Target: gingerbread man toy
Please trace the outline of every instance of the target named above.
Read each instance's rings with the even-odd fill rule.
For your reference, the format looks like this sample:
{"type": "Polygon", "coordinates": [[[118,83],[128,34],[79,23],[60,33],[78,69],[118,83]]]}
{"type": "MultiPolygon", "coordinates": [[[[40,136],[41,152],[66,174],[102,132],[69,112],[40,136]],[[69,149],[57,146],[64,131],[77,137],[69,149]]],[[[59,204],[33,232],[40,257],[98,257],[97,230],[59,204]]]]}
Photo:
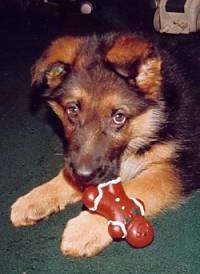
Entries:
{"type": "Polygon", "coordinates": [[[121,239],[125,238],[127,242],[131,245],[136,248],[141,248],[151,244],[154,238],[154,231],[149,221],[144,218],[145,210],[143,202],[141,200],[134,198],[130,198],[126,195],[122,185],[120,177],[116,179],[108,182],[100,184],[96,187],[94,186],[90,186],[85,189],[83,193],[82,200],[84,204],[89,210],[97,213],[105,217],[108,221],[108,231],[110,235],[113,239],[121,239]]]}

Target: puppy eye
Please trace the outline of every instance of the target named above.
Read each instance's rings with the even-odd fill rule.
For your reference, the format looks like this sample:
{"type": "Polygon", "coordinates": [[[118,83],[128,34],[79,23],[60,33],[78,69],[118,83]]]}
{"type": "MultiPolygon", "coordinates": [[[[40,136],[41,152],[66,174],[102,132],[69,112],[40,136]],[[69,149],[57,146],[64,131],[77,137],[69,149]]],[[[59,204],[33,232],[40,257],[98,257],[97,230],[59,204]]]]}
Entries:
{"type": "Polygon", "coordinates": [[[72,121],[74,121],[78,116],[80,112],[80,107],[78,103],[70,103],[66,108],[66,112],[68,116],[68,118],[72,121]]]}
{"type": "Polygon", "coordinates": [[[126,115],[120,110],[118,111],[117,112],[113,114],[112,119],[115,125],[119,126],[123,126],[125,123],[127,119],[126,115]]]}

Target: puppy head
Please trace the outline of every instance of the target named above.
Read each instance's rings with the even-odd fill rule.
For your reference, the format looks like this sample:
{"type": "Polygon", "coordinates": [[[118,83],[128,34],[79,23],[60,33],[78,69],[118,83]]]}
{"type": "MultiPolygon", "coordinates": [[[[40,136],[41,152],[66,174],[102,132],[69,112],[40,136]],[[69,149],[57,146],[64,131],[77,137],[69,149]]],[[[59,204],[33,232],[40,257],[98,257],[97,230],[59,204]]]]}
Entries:
{"type": "Polygon", "coordinates": [[[137,150],[146,145],[154,139],[162,120],[157,114],[162,112],[160,101],[161,93],[161,59],[154,47],[149,43],[131,35],[113,35],[109,36],[78,38],[66,37],[56,40],[47,50],[35,65],[32,82],[33,86],[45,85],[44,95],[52,108],[62,121],[68,145],[65,157],[65,166],[69,174],[81,185],[98,184],[118,176],[122,157],[126,153],[137,153],[137,150]]]}

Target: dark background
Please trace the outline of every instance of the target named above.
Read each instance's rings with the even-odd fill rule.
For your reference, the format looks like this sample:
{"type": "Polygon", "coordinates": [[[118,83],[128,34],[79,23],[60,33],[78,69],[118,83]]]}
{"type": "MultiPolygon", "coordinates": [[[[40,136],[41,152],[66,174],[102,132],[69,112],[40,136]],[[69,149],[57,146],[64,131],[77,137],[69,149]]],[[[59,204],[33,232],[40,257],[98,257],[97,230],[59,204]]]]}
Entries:
{"type": "Polygon", "coordinates": [[[174,273],[199,273],[200,265],[200,243],[199,195],[197,194],[180,208],[173,210],[154,219],[153,224],[156,231],[155,241],[148,248],[136,250],[124,242],[114,243],[99,255],[93,258],[82,259],[75,259],[63,256],[59,249],[62,232],[68,220],[78,214],[81,208],[81,203],[72,206],[33,227],[23,228],[14,228],[9,219],[11,204],[20,196],[26,193],[34,187],[56,175],[62,165],[62,144],[56,132],[59,128],[53,114],[43,106],[33,113],[31,106],[30,89],[30,68],[52,39],[64,33],[77,34],[101,33],[113,30],[128,31],[142,31],[154,38],[173,55],[177,62],[184,66],[186,79],[192,82],[192,87],[200,91],[199,76],[199,48],[200,42],[199,33],[187,35],[170,35],[155,33],[152,23],[154,11],[150,1],[134,0],[111,0],[93,1],[94,9],[92,15],[80,15],[80,1],[52,1],[49,5],[39,1],[4,1],[0,0],[0,7],[0,166],[0,236],[0,273],[4,274],[57,273],[150,273],[155,274],[174,273]]]}

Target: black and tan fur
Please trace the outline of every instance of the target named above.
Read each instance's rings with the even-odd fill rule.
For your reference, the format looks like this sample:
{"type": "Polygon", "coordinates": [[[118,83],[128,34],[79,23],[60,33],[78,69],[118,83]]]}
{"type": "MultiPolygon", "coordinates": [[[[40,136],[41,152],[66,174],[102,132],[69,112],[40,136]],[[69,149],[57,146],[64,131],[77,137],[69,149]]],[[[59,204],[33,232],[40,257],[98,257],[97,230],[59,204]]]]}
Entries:
{"type": "MultiPolygon", "coordinates": [[[[194,166],[198,158],[192,154],[193,145],[199,142],[192,132],[194,128],[191,124],[190,119],[193,112],[198,111],[200,95],[195,94],[184,84],[184,80],[179,70],[166,54],[144,39],[133,34],[108,34],[103,36],[77,37],[62,37],[53,42],[37,62],[33,72],[32,85],[43,89],[43,96],[61,120],[63,124],[67,145],[63,170],[51,181],[36,188],[26,195],[18,199],[12,206],[11,219],[15,226],[31,225],[53,213],[65,208],[67,204],[76,202],[81,199],[81,190],[88,185],[105,182],[116,177],[121,176],[126,193],[132,197],[137,197],[144,201],[147,216],[153,216],[181,203],[186,195],[199,186],[199,171],[192,169],[189,175],[187,165],[194,166]]],[[[84,210],[79,216],[68,222],[62,237],[61,250],[65,255],[80,256],[92,256],[98,253],[112,241],[108,233],[106,220],[102,217],[84,210]]],[[[199,130],[199,121],[195,125],[196,137],[199,130]]]]}

